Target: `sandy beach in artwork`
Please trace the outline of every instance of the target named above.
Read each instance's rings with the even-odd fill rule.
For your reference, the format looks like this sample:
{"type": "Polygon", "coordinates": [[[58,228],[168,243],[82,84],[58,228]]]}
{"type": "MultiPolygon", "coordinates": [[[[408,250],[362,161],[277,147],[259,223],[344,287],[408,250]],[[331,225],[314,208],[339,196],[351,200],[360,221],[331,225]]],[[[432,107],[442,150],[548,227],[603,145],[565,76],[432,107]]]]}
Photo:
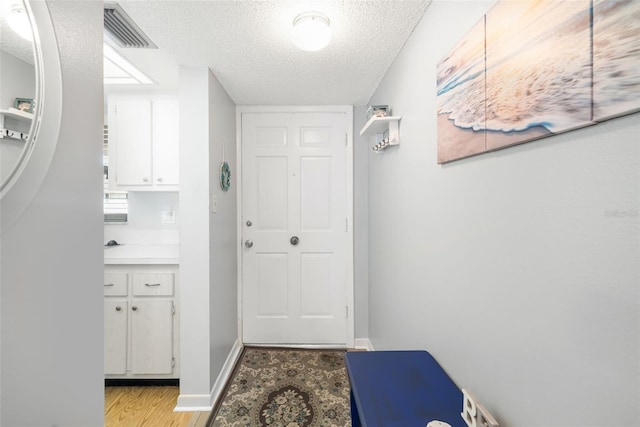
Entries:
{"type": "Polygon", "coordinates": [[[454,160],[479,154],[486,151],[485,144],[485,130],[476,132],[470,129],[465,129],[459,128],[454,125],[452,120],[449,120],[447,114],[439,114],[437,121],[437,129],[438,151],[437,160],[439,164],[446,163],[454,160]]]}
{"type": "Polygon", "coordinates": [[[553,133],[542,126],[534,126],[522,131],[499,132],[501,131],[487,131],[486,144],[487,142],[486,150],[491,151],[536,140],[548,136],[553,135],[553,133]]]}
{"type": "Polygon", "coordinates": [[[536,126],[523,131],[504,132],[490,131],[476,131],[456,127],[446,114],[439,114],[437,122],[438,129],[437,133],[438,137],[438,163],[440,164],[490,151],[499,149],[545,137],[553,134],[542,126],[536,126]],[[487,133],[491,135],[485,139],[487,133]],[[486,145],[489,140],[489,146],[486,145]]]}

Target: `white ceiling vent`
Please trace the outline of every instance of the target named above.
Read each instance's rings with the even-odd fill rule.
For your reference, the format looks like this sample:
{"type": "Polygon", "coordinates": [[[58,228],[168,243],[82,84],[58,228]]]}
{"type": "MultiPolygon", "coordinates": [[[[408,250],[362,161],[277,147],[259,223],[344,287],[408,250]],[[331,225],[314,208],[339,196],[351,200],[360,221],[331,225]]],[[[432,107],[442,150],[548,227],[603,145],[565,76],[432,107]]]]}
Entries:
{"type": "Polygon", "coordinates": [[[150,40],[117,3],[104,3],[104,28],[107,33],[120,47],[127,48],[157,48],[157,46],[150,40]]]}

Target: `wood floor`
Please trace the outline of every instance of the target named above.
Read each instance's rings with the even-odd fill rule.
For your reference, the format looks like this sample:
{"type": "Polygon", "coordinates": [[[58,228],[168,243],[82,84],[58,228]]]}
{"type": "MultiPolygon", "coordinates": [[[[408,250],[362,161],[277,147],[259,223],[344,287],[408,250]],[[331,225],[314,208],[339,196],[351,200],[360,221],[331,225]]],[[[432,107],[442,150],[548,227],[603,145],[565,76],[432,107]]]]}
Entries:
{"type": "Polygon", "coordinates": [[[119,387],[105,387],[105,427],[136,427],[140,426],[157,427],[205,427],[209,412],[173,412],[179,393],[179,387],[165,386],[119,387]]]}

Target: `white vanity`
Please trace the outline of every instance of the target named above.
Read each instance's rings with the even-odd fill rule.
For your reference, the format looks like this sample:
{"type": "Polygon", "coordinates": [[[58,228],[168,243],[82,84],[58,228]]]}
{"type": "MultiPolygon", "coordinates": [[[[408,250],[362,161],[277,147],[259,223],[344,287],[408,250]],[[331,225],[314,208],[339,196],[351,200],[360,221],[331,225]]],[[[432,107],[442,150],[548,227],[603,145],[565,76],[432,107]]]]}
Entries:
{"type": "Polygon", "coordinates": [[[104,298],[104,335],[105,357],[105,379],[167,379],[179,378],[179,314],[178,310],[179,286],[178,274],[179,254],[178,245],[126,244],[117,246],[105,247],[104,298]]]}

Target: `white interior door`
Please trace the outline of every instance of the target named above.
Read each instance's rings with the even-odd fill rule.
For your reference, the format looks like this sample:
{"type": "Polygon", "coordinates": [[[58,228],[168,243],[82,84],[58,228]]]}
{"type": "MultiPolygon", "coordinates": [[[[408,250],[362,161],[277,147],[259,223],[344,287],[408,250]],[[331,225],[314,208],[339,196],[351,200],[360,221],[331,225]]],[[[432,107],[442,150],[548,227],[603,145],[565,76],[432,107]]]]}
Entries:
{"type": "Polygon", "coordinates": [[[242,210],[243,258],[242,285],[243,339],[245,343],[282,344],[346,344],[348,311],[347,286],[353,283],[347,279],[351,257],[346,256],[350,241],[347,210],[347,124],[347,115],[343,113],[243,113],[242,118],[242,210]]]}

